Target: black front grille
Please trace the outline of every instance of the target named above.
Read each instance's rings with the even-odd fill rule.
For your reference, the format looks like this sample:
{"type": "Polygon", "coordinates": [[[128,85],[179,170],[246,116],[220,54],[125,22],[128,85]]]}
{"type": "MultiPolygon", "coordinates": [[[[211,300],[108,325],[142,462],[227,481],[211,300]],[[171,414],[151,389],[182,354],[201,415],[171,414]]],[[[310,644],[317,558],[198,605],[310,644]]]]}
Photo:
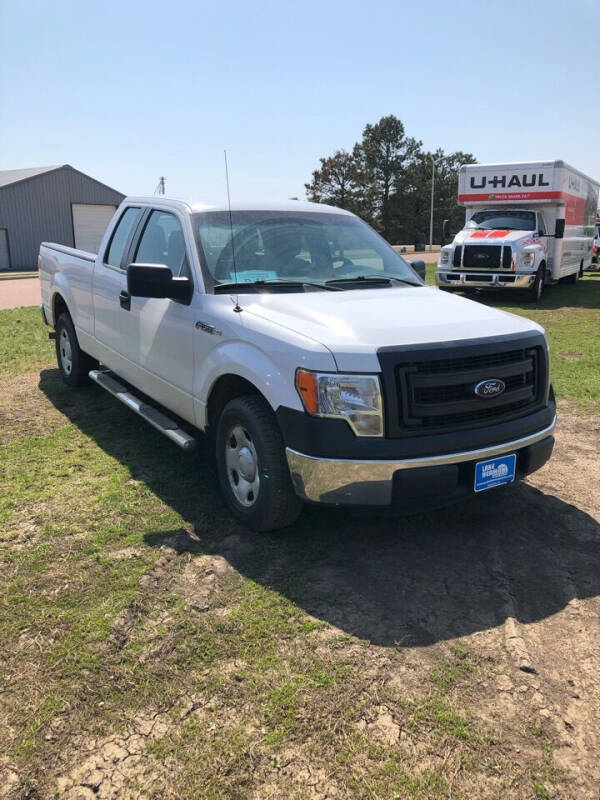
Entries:
{"type": "Polygon", "coordinates": [[[538,365],[538,348],[522,348],[515,350],[486,355],[419,361],[412,364],[398,367],[397,380],[403,399],[403,424],[408,427],[444,427],[471,421],[489,420],[522,409],[536,401],[538,365]],[[505,384],[505,391],[496,397],[482,398],[475,394],[474,389],[478,382],[493,378],[501,379],[505,384]]]}
{"type": "Polygon", "coordinates": [[[463,266],[467,268],[492,269],[499,269],[501,265],[501,255],[502,247],[498,245],[480,245],[468,244],[464,246],[463,261],[463,266]]]}
{"type": "MultiPolygon", "coordinates": [[[[472,399],[473,393],[473,382],[469,381],[465,383],[436,386],[415,386],[413,390],[413,398],[416,405],[429,404],[433,405],[444,403],[460,402],[466,399],[472,399]]],[[[532,362],[530,370],[506,377],[504,381],[507,392],[515,391],[527,386],[533,387],[534,370],[532,362]]]]}
{"type": "Polygon", "coordinates": [[[424,372],[445,372],[471,369],[481,367],[488,367],[501,365],[510,363],[520,360],[524,351],[523,349],[494,353],[492,352],[479,355],[459,356],[448,358],[417,361],[413,363],[417,371],[424,372]]]}
{"type": "Polygon", "coordinates": [[[462,253],[462,245],[457,245],[454,250],[453,257],[453,267],[460,267],[461,263],[462,253]]]}
{"type": "Polygon", "coordinates": [[[537,334],[516,337],[524,342],[522,347],[513,341],[501,345],[501,339],[487,346],[482,344],[467,344],[416,351],[411,358],[408,352],[398,352],[396,359],[391,351],[380,354],[387,394],[388,416],[388,430],[393,437],[428,432],[433,433],[470,428],[512,419],[541,408],[545,400],[547,380],[547,358],[542,336],[537,334]],[[476,384],[489,379],[501,379],[505,385],[503,393],[494,397],[479,397],[474,391],[476,384]]]}

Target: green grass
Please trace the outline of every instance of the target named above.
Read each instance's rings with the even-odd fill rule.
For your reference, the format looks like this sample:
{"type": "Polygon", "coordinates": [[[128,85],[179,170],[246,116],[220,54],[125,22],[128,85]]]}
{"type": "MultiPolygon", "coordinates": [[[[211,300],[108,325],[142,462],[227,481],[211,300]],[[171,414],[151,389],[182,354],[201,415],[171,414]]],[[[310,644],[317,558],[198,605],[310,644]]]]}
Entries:
{"type": "MultiPolygon", "coordinates": [[[[348,602],[353,593],[342,584],[317,605],[318,591],[306,578],[316,571],[326,591],[331,570],[349,567],[344,554],[331,555],[332,536],[342,535],[350,548],[361,537],[381,545],[382,520],[355,523],[333,510],[308,511],[288,537],[251,535],[234,524],[220,499],[210,447],[202,444],[197,453],[182,453],[98,388],[66,389],[54,367],[53,346],[35,308],[0,312],[0,642],[0,733],[7,762],[19,777],[19,796],[53,798],[57,780],[85,762],[88,751],[102,754],[104,745],[128,737],[128,747],[138,747],[144,770],[136,771],[134,759],[118,764],[106,779],[115,782],[113,796],[128,796],[118,777],[119,771],[147,797],[243,798],[256,792],[305,800],[307,785],[332,786],[345,797],[426,800],[467,797],[476,778],[498,771],[506,776],[504,797],[544,797],[545,783],[551,782],[547,743],[540,728],[529,727],[518,745],[533,744],[525,766],[513,743],[478,720],[479,686],[493,684],[492,665],[459,643],[410,649],[395,643],[377,644],[378,609],[349,608],[357,615],[336,629],[336,598],[348,602]],[[139,743],[130,732],[151,720],[151,730],[139,743]],[[370,642],[363,623],[367,613],[374,633],[370,642]],[[398,677],[405,674],[418,678],[403,684],[398,677]],[[408,673],[403,649],[412,653],[408,673]]],[[[571,295],[572,308],[513,308],[518,314],[543,315],[553,344],[554,376],[561,401],[596,404],[600,394],[592,369],[598,353],[586,327],[597,309],[587,306],[598,278],[588,278],[571,295]],[[559,352],[577,350],[582,358],[559,360],[559,352]]]]}

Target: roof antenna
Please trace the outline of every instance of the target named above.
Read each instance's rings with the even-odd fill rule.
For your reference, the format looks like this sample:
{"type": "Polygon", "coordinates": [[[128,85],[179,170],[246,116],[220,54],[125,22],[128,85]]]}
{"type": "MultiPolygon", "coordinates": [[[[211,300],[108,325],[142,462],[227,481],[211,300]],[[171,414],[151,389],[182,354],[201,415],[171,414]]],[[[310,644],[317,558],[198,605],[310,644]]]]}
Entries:
{"type": "MultiPolygon", "coordinates": [[[[236,262],[235,255],[234,237],[232,219],[232,215],[230,198],[229,175],[228,171],[227,152],[225,148],[224,152],[225,170],[226,177],[227,197],[228,203],[229,219],[232,254],[232,259],[234,274],[234,279],[236,284],[238,283],[236,262]]],[[[234,312],[239,313],[243,310],[242,309],[239,304],[239,296],[236,296],[234,312]]]]}

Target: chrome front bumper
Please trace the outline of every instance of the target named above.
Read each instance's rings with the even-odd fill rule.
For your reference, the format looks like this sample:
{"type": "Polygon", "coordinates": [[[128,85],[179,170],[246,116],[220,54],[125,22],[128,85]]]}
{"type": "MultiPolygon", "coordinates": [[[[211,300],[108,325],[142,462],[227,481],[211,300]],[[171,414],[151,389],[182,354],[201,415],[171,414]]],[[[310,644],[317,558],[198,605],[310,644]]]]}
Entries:
{"type": "Polygon", "coordinates": [[[536,275],[529,273],[489,273],[484,272],[480,273],[455,271],[447,269],[436,271],[436,282],[438,286],[460,288],[492,288],[525,289],[533,285],[536,275]]]}
{"type": "Polygon", "coordinates": [[[395,472],[400,470],[456,464],[467,461],[479,461],[529,446],[551,435],[556,425],[556,416],[551,425],[535,433],[519,439],[480,449],[427,457],[399,460],[360,460],[330,459],[306,455],[286,447],[286,455],[295,491],[303,500],[338,505],[372,505],[383,506],[390,505],[392,498],[392,479],[395,472]]]}

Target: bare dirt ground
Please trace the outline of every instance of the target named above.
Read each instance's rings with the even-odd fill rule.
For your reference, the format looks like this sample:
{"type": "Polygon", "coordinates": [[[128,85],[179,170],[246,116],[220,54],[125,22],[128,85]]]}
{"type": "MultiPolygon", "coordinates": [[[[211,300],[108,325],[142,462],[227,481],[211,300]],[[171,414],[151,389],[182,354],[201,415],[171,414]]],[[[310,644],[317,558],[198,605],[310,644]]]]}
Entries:
{"type": "MultiPolygon", "coordinates": [[[[140,580],[139,597],[115,618],[108,647],[120,652],[138,636],[140,664],[180,664],[185,643],[165,602],[174,598],[185,603],[186,615],[217,633],[232,623],[243,577],[290,601],[319,626],[280,640],[278,671],[309,655],[335,673],[344,667],[346,678],[324,694],[298,694],[293,725],[276,758],[264,751],[266,702],[248,685],[264,677],[249,665],[252,654],[234,651],[215,665],[220,681],[214,692],[200,687],[209,668],[191,682],[184,662],[176,673],[179,684],[164,702],[134,713],[114,714],[107,733],[88,722],[80,729],[73,708],[56,717],[46,736],[47,772],[36,773],[35,791],[25,789],[22,773],[0,756],[0,798],[87,800],[114,800],[175,797],[328,800],[363,797],[559,798],[563,800],[599,800],[600,788],[600,504],[597,481],[600,447],[600,420],[562,406],[553,460],[525,483],[486,494],[448,510],[406,519],[348,515],[336,510],[308,509],[295,527],[282,537],[257,537],[232,524],[228,535],[215,535],[214,526],[229,524],[225,511],[175,530],[146,535],[141,543],[111,552],[115,560],[134,559],[148,546],[161,548],[161,556],[140,580]],[[455,785],[447,774],[458,748],[436,732],[447,707],[433,708],[424,686],[432,670],[437,687],[486,735],[455,733],[470,759],[485,761],[485,768],[456,769],[455,785]],[[416,771],[439,770],[447,776],[443,789],[421,784],[396,795],[373,789],[365,762],[383,752],[416,771]],[[176,758],[197,749],[205,755],[187,764],[188,774],[199,774],[211,791],[187,795],[174,780],[176,758]],[[247,761],[236,761],[210,745],[228,729],[243,738],[247,761]],[[530,772],[541,768],[539,738],[548,743],[544,788],[532,794],[530,772]],[[374,749],[363,755],[350,744],[359,740],[374,749]],[[192,731],[192,741],[181,738],[180,730],[192,731]]],[[[35,410],[57,425],[64,414],[85,430],[84,400],[38,400],[35,410]]],[[[33,394],[25,376],[2,390],[17,399],[16,430],[26,422],[33,394]]],[[[164,476],[146,471],[138,480],[173,505],[178,505],[164,476]]],[[[129,456],[101,430],[93,441],[123,463],[129,456]]],[[[23,636],[18,647],[34,652],[45,645],[23,636]]],[[[243,637],[259,621],[238,617],[243,637]]],[[[278,714],[286,699],[278,694],[271,713],[278,714]]],[[[0,729],[10,739],[10,724],[0,719],[0,729]]],[[[454,715],[452,729],[464,724],[454,715]]]]}

